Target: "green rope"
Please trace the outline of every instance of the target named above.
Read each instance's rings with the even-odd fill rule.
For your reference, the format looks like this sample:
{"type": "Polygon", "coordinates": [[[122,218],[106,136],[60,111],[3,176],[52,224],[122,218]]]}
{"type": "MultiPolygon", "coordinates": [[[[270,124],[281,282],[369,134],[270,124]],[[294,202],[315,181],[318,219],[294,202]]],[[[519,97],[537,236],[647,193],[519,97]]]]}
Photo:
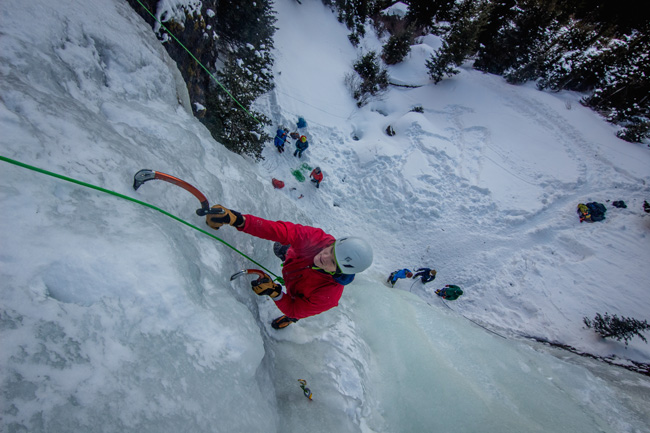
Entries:
{"type": "Polygon", "coordinates": [[[92,189],[130,201],[157,211],[220,242],[238,253],[261,268],[269,274],[274,276],[276,280],[283,284],[283,280],[278,276],[253,259],[223,240],[204,230],[168,212],[150,204],[119,193],[84,182],[23,163],[0,155],[0,160],[17,166],[56,178],[92,189]]]}
{"type": "Polygon", "coordinates": [[[155,21],[159,23],[162,28],[194,59],[201,68],[203,68],[207,73],[228,95],[228,96],[252,118],[261,125],[265,125],[254,116],[232,95],[216,78],[185,46],[181,43],[169,29],[167,29],[161,21],[139,0],[136,0],[155,21]]]}

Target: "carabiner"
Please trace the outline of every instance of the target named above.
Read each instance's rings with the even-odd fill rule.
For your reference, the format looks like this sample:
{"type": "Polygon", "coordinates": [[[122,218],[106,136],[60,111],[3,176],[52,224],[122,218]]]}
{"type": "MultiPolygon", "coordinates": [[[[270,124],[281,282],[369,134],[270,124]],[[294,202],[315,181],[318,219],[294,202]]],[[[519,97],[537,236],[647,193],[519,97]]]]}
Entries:
{"type": "Polygon", "coordinates": [[[298,379],[298,383],[299,381],[301,385],[300,386],[303,391],[304,394],[311,402],[312,400],[313,395],[309,388],[306,387],[307,382],[303,379],[298,379]]]}

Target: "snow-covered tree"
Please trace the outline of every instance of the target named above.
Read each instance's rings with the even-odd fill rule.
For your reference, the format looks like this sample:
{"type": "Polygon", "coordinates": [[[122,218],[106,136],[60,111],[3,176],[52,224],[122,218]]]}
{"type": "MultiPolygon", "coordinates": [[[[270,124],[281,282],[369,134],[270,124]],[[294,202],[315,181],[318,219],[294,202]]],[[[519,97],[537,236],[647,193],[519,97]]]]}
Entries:
{"type": "Polygon", "coordinates": [[[621,125],[625,128],[617,134],[620,138],[634,142],[639,142],[650,136],[650,34],[646,31],[634,31],[629,35],[611,41],[607,50],[603,50],[595,59],[601,67],[598,76],[598,81],[592,94],[583,100],[586,105],[606,114],[607,120],[621,125]]]}
{"type": "Polygon", "coordinates": [[[612,338],[618,341],[624,340],[626,346],[628,345],[628,341],[635,336],[637,336],[647,343],[647,339],[640,332],[650,329],[650,325],[645,320],[641,321],[633,318],[623,317],[619,318],[616,314],[609,316],[607,312],[603,317],[600,313],[597,313],[593,321],[584,316],[583,321],[588,328],[592,328],[604,338],[612,338]]]}
{"type": "Polygon", "coordinates": [[[383,4],[381,1],[373,0],[335,0],[334,3],[338,11],[337,17],[339,22],[345,23],[348,29],[353,32],[349,35],[350,41],[355,45],[359,43],[360,39],[365,35],[365,24],[367,19],[379,11],[383,4]]]}
{"type": "Polygon", "coordinates": [[[482,10],[486,3],[482,1],[463,0],[458,6],[454,13],[454,21],[448,32],[443,38],[443,46],[435,52],[426,63],[429,75],[436,84],[442,80],[444,76],[452,76],[459,72],[456,67],[461,66],[465,60],[477,52],[477,41],[478,35],[484,23],[482,17],[478,12],[482,10]]]}
{"type": "Polygon", "coordinates": [[[221,40],[222,46],[227,45],[231,47],[249,43],[254,45],[261,43],[271,48],[274,34],[276,29],[274,26],[276,20],[272,6],[272,2],[268,0],[218,0],[216,12],[219,24],[216,30],[221,40]]]}
{"type": "Polygon", "coordinates": [[[358,59],[353,66],[355,73],[347,74],[346,81],[352,95],[357,101],[357,105],[360,107],[366,104],[370,97],[382,94],[388,86],[388,74],[386,69],[381,66],[378,58],[376,52],[370,51],[358,59]]]}
{"type": "MultiPolygon", "coordinates": [[[[480,47],[473,66],[479,70],[502,75],[512,84],[537,79],[539,89],[561,90],[566,89],[592,93],[582,102],[607,116],[608,120],[624,127],[617,136],[630,141],[641,141],[648,136],[650,125],[649,101],[650,91],[649,24],[624,8],[612,8],[611,1],[597,0],[588,4],[580,2],[544,2],[536,0],[498,0],[490,2],[488,9],[489,17],[479,36],[480,47]]],[[[438,75],[450,72],[438,65],[438,75]]]]}
{"type": "Polygon", "coordinates": [[[501,74],[510,82],[519,83],[536,79],[539,74],[540,66],[546,50],[545,43],[558,26],[555,16],[555,11],[550,5],[543,2],[528,2],[525,8],[520,7],[517,1],[506,11],[511,2],[500,2],[498,7],[491,10],[491,19],[497,14],[502,14],[499,18],[502,24],[494,34],[484,34],[480,35],[481,46],[475,64],[475,68],[489,72],[501,74]]]}
{"type": "Polygon", "coordinates": [[[170,55],[176,62],[187,84],[191,100],[196,106],[205,107],[196,115],[207,126],[214,138],[233,151],[259,158],[264,141],[271,139],[263,130],[264,125],[270,123],[265,116],[251,111],[251,107],[256,98],[273,88],[272,55],[275,17],[270,0],[205,0],[170,6],[153,0],[128,0],[134,9],[156,28],[170,55]],[[170,8],[175,13],[163,12],[160,18],[168,33],[140,6],[140,1],[154,14],[158,13],[157,8],[170,8]],[[212,80],[216,76],[221,85],[212,80]]]}
{"type": "Polygon", "coordinates": [[[455,0],[409,0],[409,11],[406,19],[418,27],[429,27],[436,21],[443,21],[450,18],[450,14],[454,6],[455,0]]]}
{"type": "Polygon", "coordinates": [[[602,69],[595,60],[607,42],[607,38],[602,38],[594,26],[577,20],[571,20],[547,38],[545,45],[544,56],[541,60],[538,84],[538,88],[556,90],[567,89],[579,91],[590,91],[598,81],[598,76],[602,69]]]}
{"type": "Polygon", "coordinates": [[[540,89],[589,91],[590,95],[584,98],[583,103],[606,115],[609,121],[620,124],[625,128],[616,135],[628,141],[639,142],[648,135],[650,115],[648,104],[650,92],[650,39],[647,32],[634,31],[617,39],[602,35],[598,30],[597,26],[582,22],[572,21],[556,37],[549,40],[549,45],[537,85],[540,89]]]}
{"type": "Polygon", "coordinates": [[[209,89],[206,104],[206,114],[202,121],[208,128],[216,139],[229,149],[237,153],[249,155],[256,159],[261,159],[264,144],[272,138],[265,131],[265,126],[272,124],[264,114],[254,111],[251,107],[256,98],[273,87],[270,69],[272,62],[268,51],[260,51],[251,46],[244,46],[229,54],[224,64],[217,73],[217,78],[221,86],[212,83],[209,89]]]}
{"type": "Polygon", "coordinates": [[[381,56],[385,63],[391,65],[399,63],[406,57],[410,51],[413,33],[408,29],[390,36],[387,42],[383,47],[381,56]]]}
{"type": "Polygon", "coordinates": [[[208,93],[205,116],[202,120],[210,130],[214,137],[228,148],[240,154],[247,154],[260,160],[264,143],[272,138],[264,130],[265,126],[270,124],[270,120],[265,116],[252,110],[252,104],[260,96],[273,88],[272,55],[275,16],[269,0],[246,0],[234,2],[220,1],[217,11],[220,26],[218,30],[221,41],[221,64],[216,75],[220,85],[211,84],[208,93]]]}

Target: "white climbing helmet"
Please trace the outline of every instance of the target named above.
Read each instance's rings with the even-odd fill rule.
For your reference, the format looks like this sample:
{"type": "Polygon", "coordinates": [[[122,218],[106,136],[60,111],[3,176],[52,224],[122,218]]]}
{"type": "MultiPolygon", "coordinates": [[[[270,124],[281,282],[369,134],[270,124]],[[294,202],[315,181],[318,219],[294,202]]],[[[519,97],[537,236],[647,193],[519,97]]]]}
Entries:
{"type": "Polygon", "coordinates": [[[373,252],[371,246],[364,240],[358,237],[345,237],[336,240],[334,247],[334,254],[337,265],[343,274],[355,274],[363,271],[372,265],[373,258],[373,252]]]}

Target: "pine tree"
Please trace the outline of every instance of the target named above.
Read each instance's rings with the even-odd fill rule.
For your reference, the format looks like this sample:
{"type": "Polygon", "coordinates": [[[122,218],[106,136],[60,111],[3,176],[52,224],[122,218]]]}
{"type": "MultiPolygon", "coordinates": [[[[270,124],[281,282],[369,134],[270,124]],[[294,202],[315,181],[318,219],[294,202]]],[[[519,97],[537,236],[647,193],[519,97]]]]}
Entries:
{"type": "Polygon", "coordinates": [[[386,64],[391,65],[399,63],[407,56],[411,49],[411,44],[413,37],[413,33],[408,29],[401,32],[391,35],[382,50],[382,58],[386,64]]]}
{"type": "MultiPolygon", "coordinates": [[[[272,56],[275,17],[271,5],[271,0],[204,0],[175,6],[184,13],[184,22],[176,22],[163,17],[164,24],[192,54],[165,34],[159,36],[166,41],[165,47],[177,64],[187,84],[191,100],[204,106],[206,110],[197,115],[216,140],[235,152],[261,158],[261,150],[265,141],[271,138],[264,131],[264,125],[271,124],[266,117],[251,110],[251,106],[258,97],[273,88],[272,56]],[[210,71],[237,101],[233,100],[198,64],[197,60],[210,71]]],[[[128,0],[135,10],[156,28],[157,24],[135,0],[128,0]]],[[[159,2],[152,0],[142,0],[149,9],[155,11],[159,2]]]]}
{"type": "Polygon", "coordinates": [[[221,40],[222,47],[226,48],[248,43],[255,45],[259,43],[266,44],[272,44],[273,36],[276,29],[274,26],[276,19],[269,0],[218,0],[216,14],[218,21],[218,25],[215,29],[221,40]]]}
{"type": "Polygon", "coordinates": [[[477,40],[478,35],[484,23],[482,17],[479,13],[483,8],[484,1],[476,2],[472,0],[466,0],[459,4],[458,8],[455,12],[455,20],[446,36],[443,39],[443,46],[435,52],[426,63],[429,74],[435,84],[441,81],[444,75],[451,76],[459,72],[456,67],[461,66],[465,60],[475,53],[478,49],[477,40]]]}
{"type": "Polygon", "coordinates": [[[339,22],[345,23],[347,28],[353,32],[348,37],[355,46],[359,43],[361,38],[365,35],[365,24],[367,19],[378,12],[381,5],[380,1],[374,0],[336,0],[334,5],[338,8],[338,13],[337,17],[339,22]]]}
{"type": "Polygon", "coordinates": [[[436,21],[448,20],[450,18],[450,14],[454,6],[454,0],[409,0],[409,11],[406,19],[417,27],[422,27],[426,28],[431,26],[436,21]]]}
{"type": "Polygon", "coordinates": [[[515,5],[517,0],[495,0],[488,3],[484,11],[486,18],[486,24],[482,28],[477,38],[479,48],[476,59],[474,63],[474,68],[486,72],[494,74],[501,74],[514,63],[516,56],[507,42],[509,39],[508,32],[510,27],[517,12],[515,5]]]}
{"type": "MultiPolygon", "coordinates": [[[[357,46],[365,35],[366,31],[365,25],[371,17],[378,18],[380,11],[390,5],[392,2],[385,0],[334,0],[333,3],[337,10],[337,18],[339,22],[344,23],[351,32],[347,37],[353,45],[357,46]]],[[[326,5],[332,0],[323,0],[326,5]]],[[[378,20],[374,23],[376,27],[380,24],[378,20]]]]}
{"type": "Polygon", "coordinates": [[[215,74],[221,86],[211,83],[206,96],[206,113],[202,121],[208,128],[217,141],[221,142],[225,147],[239,154],[246,154],[256,159],[261,159],[264,143],[272,138],[263,129],[272,123],[267,117],[251,108],[256,99],[273,88],[272,60],[273,37],[275,30],[274,24],[276,20],[268,0],[243,0],[234,2],[219,1],[217,13],[220,25],[218,30],[221,40],[221,66],[215,74]]]}
{"type": "Polygon", "coordinates": [[[612,34],[625,34],[635,30],[641,29],[648,24],[648,14],[643,10],[644,3],[639,0],[635,0],[621,4],[617,2],[609,0],[556,0],[557,7],[563,9],[565,15],[586,23],[595,24],[603,34],[607,33],[612,34]]]}
{"type": "Polygon", "coordinates": [[[557,91],[565,89],[592,93],[583,99],[584,104],[605,115],[607,120],[624,127],[616,136],[629,141],[640,142],[650,137],[650,64],[648,60],[650,29],[646,16],[632,9],[616,7],[610,0],[577,1],[563,0],[548,2],[537,0],[498,0],[491,3],[489,10],[490,19],[479,36],[480,47],[474,67],[481,70],[502,75],[509,83],[519,83],[530,80],[537,80],[538,88],[557,91]]]}
{"type": "Polygon", "coordinates": [[[224,88],[214,84],[210,86],[206,103],[206,114],[203,121],[216,139],[229,149],[240,154],[246,154],[256,159],[261,159],[265,142],[269,141],[272,137],[265,132],[265,126],[272,124],[266,116],[251,109],[252,104],[259,95],[271,89],[272,84],[268,76],[269,72],[260,66],[264,62],[258,62],[260,55],[263,59],[265,55],[248,47],[243,47],[234,53],[231,53],[223,66],[217,73],[217,78],[224,88]],[[253,60],[250,64],[247,60],[253,60]]]}
{"type": "Polygon", "coordinates": [[[595,68],[598,72],[598,81],[592,94],[583,100],[584,104],[607,115],[607,120],[624,126],[624,130],[617,134],[620,138],[635,142],[640,142],[644,139],[649,137],[650,109],[650,62],[647,57],[650,50],[650,34],[646,31],[634,31],[629,35],[611,41],[607,50],[603,50],[596,59],[599,63],[600,68],[595,68]]]}
{"type": "Polygon", "coordinates": [[[547,89],[558,91],[563,89],[579,91],[591,91],[598,81],[598,75],[602,72],[602,68],[598,68],[594,59],[607,42],[598,32],[594,25],[571,19],[563,26],[557,29],[547,40],[541,66],[537,85],[540,90],[547,89]]]}
{"type": "Polygon", "coordinates": [[[645,321],[640,321],[632,318],[624,317],[618,318],[617,315],[609,316],[607,313],[603,316],[598,312],[592,321],[586,317],[582,318],[587,328],[592,328],[604,338],[613,338],[618,341],[624,340],[626,346],[628,345],[628,341],[635,336],[637,336],[647,343],[647,339],[640,332],[650,329],[650,325],[645,321]]]}
{"type": "Polygon", "coordinates": [[[556,16],[557,12],[554,7],[553,3],[534,1],[524,2],[525,8],[513,7],[509,14],[509,19],[503,23],[504,27],[500,29],[498,36],[489,42],[490,49],[479,54],[477,61],[479,65],[485,61],[490,52],[508,53],[498,57],[498,63],[493,59],[486,62],[492,65],[492,71],[503,74],[507,81],[511,83],[519,83],[538,78],[547,47],[546,42],[556,30],[560,26],[556,16]]]}
{"type": "Polygon", "coordinates": [[[346,81],[359,107],[365,105],[371,96],[377,96],[384,92],[388,86],[388,75],[387,70],[380,65],[376,52],[371,51],[366,54],[357,60],[353,67],[356,74],[350,74],[346,77],[346,81]]]}

